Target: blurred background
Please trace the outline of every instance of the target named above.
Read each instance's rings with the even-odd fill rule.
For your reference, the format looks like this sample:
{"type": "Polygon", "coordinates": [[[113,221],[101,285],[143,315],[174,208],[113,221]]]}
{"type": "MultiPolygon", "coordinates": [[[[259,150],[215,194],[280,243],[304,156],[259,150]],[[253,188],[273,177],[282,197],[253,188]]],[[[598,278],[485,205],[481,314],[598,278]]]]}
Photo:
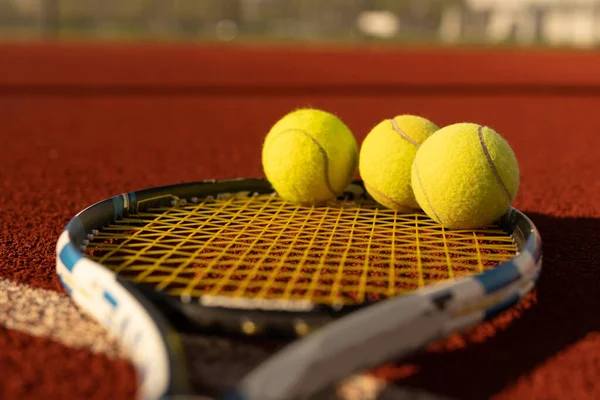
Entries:
{"type": "Polygon", "coordinates": [[[274,41],[331,42],[352,44],[364,42],[446,45],[464,45],[595,48],[600,42],[600,0],[140,0],[0,0],[0,40],[30,39],[69,40],[80,38],[108,40],[215,41],[274,41]]]}

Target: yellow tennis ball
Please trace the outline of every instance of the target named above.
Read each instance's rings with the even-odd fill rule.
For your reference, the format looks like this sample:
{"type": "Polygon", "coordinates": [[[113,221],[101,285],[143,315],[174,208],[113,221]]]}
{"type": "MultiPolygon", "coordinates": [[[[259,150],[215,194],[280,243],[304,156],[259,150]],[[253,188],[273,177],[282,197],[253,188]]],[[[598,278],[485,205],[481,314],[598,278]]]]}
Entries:
{"type": "Polygon", "coordinates": [[[262,155],[263,168],[267,179],[280,196],[289,201],[302,204],[315,204],[324,203],[339,196],[349,185],[356,172],[358,160],[358,152],[356,139],[348,127],[335,115],[318,109],[306,108],[289,113],[274,124],[264,141],[262,155]]]}
{"type": "Polygon", "coordinates": [[[427,215],[447,228],[456,229],[474,229],[484,227],[491,224],[501,217],[515,197],[519,186],[519,166],[515,155],[507,141],[491,128],[472,123],[458,123],[444,127],[431,136],[418,150],[412,168],[412,184],[416,199],[427,215]]]}
{"type": "Polygon", "coordinates": [[[411,183],[411,167],[418,148],[429,136],[439,129],[434,123],[425,118],[414,115],[399,115],[392,119],[386,119],[374,127],[365,138],[361,146],[359,161],[359,171],[366,189],[377,202],[387,207],[398,211],[405,212],[419,207],[412,190],[411,183]]]}

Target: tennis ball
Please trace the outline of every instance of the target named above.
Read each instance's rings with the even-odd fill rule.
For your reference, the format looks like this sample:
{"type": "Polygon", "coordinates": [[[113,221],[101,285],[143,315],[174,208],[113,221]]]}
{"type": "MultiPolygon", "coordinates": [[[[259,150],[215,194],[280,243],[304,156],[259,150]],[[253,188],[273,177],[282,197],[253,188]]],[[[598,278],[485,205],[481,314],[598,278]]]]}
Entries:
{"type": "Polygon", "coordinates": [[[491,128],[472,123],[458,123],[444,127],[431,136],[418,150],[412,168],[412,185],[416,199],[427,215],[445,227],[453,229],[475,229],[489,225],[501,217],[515,197],[519,186],[519,166],[514,153],[507,141],[491,128]]]}
{"type": "Polygon", "coordinates": [[[392,119],[386,119],[375,126],[364,139],[360,150],[359,167],[360,174],[366,189],[377,202],[389,208],[399,211],[404,212],[419,208],[411,186],[411,167],[418,148],[429,136],[439,129],[434,123],[422,117],[414,115],[399,115],[392,119]]]}
{"type": "Polygon", "coordinates": [[[267,135],[263,144],[262,157],[263,168],[267,179],[280,196],[289,201],[302,204],[315,204],[324,203],[339,196],[349,185],[357,170],[358,154],[356,139],[348,127],[336,115],[317,109],[305,108],[291,112],[276,122],[267,135]]]}

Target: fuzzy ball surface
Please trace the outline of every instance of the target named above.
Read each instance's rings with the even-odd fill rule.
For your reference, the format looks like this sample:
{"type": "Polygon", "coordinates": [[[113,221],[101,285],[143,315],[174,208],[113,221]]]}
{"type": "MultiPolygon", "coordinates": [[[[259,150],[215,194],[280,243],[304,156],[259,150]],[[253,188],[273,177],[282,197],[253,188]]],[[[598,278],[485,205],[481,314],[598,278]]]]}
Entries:
{"type": "Polygon", "coordinates": [[[427,215],[445,227],[453,229],[474,229],[488,226],[500,218],[514,199],[519,187],[519,167],[515,153],[507,141],[491,128],[473,123],[458,123],[441,128],[427,140],[418,150],[413,163],[411,179],[416,200],[427,215]]]}
{"type": "Polygon", "coordinates": [[[289,113],[274,124],[264,140],[262,152],[262,163],[266,178],[281,197],[291,202],[308,205],[325,203],[339,196],[349,185],[357,170],[358,158],[358,149],[356,140],[352,132],[342,120],[333,114],[322,110],[311,108],[304,108],[289,113]]]}

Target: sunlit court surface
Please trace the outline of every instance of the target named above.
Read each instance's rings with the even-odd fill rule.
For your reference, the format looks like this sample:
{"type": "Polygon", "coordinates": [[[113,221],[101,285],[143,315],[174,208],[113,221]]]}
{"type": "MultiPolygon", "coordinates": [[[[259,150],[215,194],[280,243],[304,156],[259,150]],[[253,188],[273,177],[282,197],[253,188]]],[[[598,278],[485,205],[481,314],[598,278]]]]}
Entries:
{"type": "MultiPolygon", "coordinates": [[[[590,399],[600,397],[600,269],[600,166],[599,162],[600,92],[600,2],[539,1],[343,0],[324,2],[297,0],[132,1],[8,0],[0,5],[0,372],[0,399],[231,399],[262,400],[529,399],[590,399]],[[357,167],[349,169],[347,186],[324,204],[298,204],[281,197],[268,182],[262,157],[265,136],[284,115],[301,108],[322,109],[340,118],[357,140],[357,158],[364,139],[379,122],[407,114],[425,117],[441,128],[466,121],[492,128],[509,143],[519,164],[519,188],[506,211],[490,226],[451,230],[435,219],[436,203],[426,210],[396,211],[374,200],[357,167]]],[[[495,153],[483,144],[482,161],[492,164],[491,180],[507,193],[501,164],[492,165],[495,153]]],[[[330,177],[333,154],[318,146],[314,160],[325,160],[324,174],[330,177]]],[[[395,123],[389,127],[404,136],[411,132],[395,123]]],[[[310,140],[291,142],[323,145],[309,132],[310,140]]],[[[382,157],[381,175],[389,171],[382,157]]]]}

